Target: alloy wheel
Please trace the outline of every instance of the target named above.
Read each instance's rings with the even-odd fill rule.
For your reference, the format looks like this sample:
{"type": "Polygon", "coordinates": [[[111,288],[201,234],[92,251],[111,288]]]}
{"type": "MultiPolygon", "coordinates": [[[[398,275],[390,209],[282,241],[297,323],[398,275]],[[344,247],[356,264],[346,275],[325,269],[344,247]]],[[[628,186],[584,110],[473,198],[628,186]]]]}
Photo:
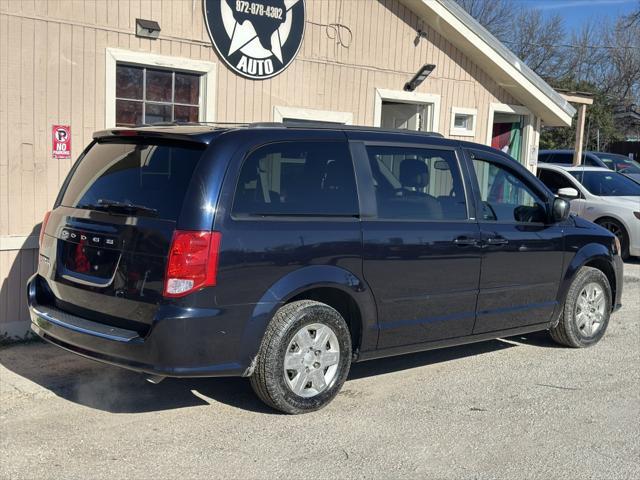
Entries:
{"type": "Polygon", "coordinates": [[[584,286],[579,295],[576,304],[575,318],[577,326],[581,334],[587,337],[595,335],[602,326],[604,322],[606,303],[604,290],[597,282],[591,282],[584,286]]]}

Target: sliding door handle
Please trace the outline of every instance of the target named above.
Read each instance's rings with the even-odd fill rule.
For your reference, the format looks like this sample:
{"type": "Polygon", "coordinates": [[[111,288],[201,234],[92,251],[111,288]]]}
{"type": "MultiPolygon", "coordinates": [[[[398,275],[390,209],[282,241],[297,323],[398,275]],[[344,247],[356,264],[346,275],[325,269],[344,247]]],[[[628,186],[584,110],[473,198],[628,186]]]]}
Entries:
{"type": "Polygon", "coordinates": [[[509,243],[508,240],[502,237],[490,237],[486,239],[486,244],[495,246],[496,245],[505,245],[509,243]]]}
{"type": "Polygon", "coordinates": [[[454,239],[452,242],[458,246],[476,246],[479,244],[479,240],[477,238],[461,236],[454,239]]]}

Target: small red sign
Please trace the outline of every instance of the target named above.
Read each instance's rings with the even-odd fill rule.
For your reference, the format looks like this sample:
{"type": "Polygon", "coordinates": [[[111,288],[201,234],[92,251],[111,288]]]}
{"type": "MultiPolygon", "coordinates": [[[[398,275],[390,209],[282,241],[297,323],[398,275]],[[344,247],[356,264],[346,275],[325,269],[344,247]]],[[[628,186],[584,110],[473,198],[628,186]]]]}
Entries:
{"type": "Polygon", "coordinates": [[[71,158],[71,131],[69,125],[52,125],[52,157],[58,159],[66,159],[71,158]]]}

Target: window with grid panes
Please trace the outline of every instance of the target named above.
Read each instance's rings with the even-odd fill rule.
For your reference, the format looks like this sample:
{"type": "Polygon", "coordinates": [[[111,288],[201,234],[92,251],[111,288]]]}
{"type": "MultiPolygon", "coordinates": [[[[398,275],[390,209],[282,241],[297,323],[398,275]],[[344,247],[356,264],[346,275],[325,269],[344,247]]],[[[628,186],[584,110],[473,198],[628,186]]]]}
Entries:
{"type": "Polygon", "coordinates": [[[122,64],[116,64],[116,126],[131,126],[164,122],[195,122],[199,121],[200,99],[200,85],[201,75],[193,73],[122,64]]]}

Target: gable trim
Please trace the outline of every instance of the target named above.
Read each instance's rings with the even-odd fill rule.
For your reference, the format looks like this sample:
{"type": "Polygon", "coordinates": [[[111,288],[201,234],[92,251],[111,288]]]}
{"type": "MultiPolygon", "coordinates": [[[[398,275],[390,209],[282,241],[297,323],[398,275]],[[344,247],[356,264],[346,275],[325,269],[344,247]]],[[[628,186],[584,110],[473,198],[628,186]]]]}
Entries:
{"type": "Polygon", "coordinates": [[[539,116],[550,126],[569,126],[576,112],[575,108],[526,65],[496,38],[483,27],[453,0],[401,0],[432,27],[451,42],[488,73],[496,82],[539,116]]]}

